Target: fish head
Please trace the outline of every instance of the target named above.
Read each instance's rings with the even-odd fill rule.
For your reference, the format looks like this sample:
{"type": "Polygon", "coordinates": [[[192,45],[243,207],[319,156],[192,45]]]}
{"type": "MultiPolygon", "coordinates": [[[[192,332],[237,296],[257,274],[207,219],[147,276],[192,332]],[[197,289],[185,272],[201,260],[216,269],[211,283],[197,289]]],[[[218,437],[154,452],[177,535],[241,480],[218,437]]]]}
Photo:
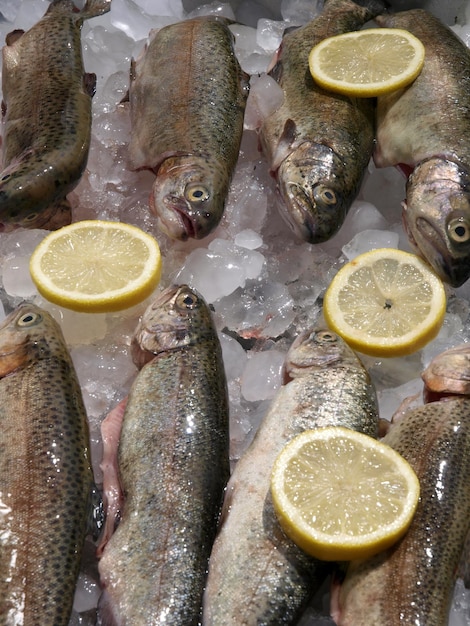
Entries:
{"type": "Polygon", "coordinates": [[[462,344],[445,351],[434,357],[421,375],[425,386],[424,395],[426,402],[433,398],[439,398],[443,395],[470,395],[470,344],[462,344]]]}
{"type": "Polygon", "coordinates": [[[455,287],[462,285],[470,276],[470,175],[457,164],[446,159],[434,158],[419,163],[408,179],[406,190],[406,200],[403,205],[403,218],[404,228],[411,243],[427,261],[444,281],[455,287]]]}
{"type": "Polygon", "coordinates": [[[153,213],[157,215],[159,228],[172,239],[185,240],[189,238],[200,239],[208,235],[217,225],[222,217],[228,184],[218,166],[210,167],[208,159],[202,156],[183,156],[166,158],[157,171],[157,175],[150,198],[150,207],[153,213]]]}
{"type": "Polygon", "coordinates": [[[23,304],[8,315],[0,325],[0,378],[26,367],[33,362],[49,356],[58,350],[63,350],[62,335],[60,329],[49,313],[32,304],[23,304]]]}
{"type": "Polygon", "coordinates": [[[145,311],[135,331],[132,342],[132,354],[134,363],[140,368],[160,353],[175,350],[195,344],[200,341],[206,336],[215,332],[210,311],[202,296],[195,290],[186,285],[172,285],[159,294],[145,311]]]}
{"type": "Polygon", "coordinates": [[[277,172],[278,189],[283,200],[282,215],[295,233],[302,239],[311,243],[319,243],[327,241],[338,231],[355,196],[356,189],[352,190],[346,178],[343,160],[326,145],[304,142],[282,161],[277,172]]]}
{"type": "Polygon", "coordinates": [[[358,359],[352,350],[344,341],[344,340],[331,330],[323,328],[311,328],[300,334],[291,345],[286,357],[284,367],[284,377],[286,381],[309,374],[312,370],[345,365],[349,363],[358,364],[358,359]]]}

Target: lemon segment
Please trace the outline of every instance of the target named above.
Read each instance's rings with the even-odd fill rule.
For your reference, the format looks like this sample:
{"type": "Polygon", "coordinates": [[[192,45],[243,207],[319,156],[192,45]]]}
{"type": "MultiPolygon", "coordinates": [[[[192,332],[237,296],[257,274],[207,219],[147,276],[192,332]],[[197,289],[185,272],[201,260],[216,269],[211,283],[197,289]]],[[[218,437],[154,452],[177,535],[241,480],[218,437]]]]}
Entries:
{"type": "Polygon", "coordinates": [[[367,558],[390,547],[404,535],[412,521],[418,503],[420,488],[418,479],[413,469],[403,457],[389,446],[367,435],[338,426],[305,431],[290,441],[283,449],[275,461],[271,481],[271,490],[274,508],[280,523],[286,534],[307,553],[321,560],[347,560],[367,558]]]}
{"type": "Polygon", "coordinates": [[[340,269],[331,282],[324,296],[323,311],[326,323],[354,349],[365,354],[380,357],[396,357],[410,354],[422,348],[437,335],[443,323],[446,309],[446,298],[444,285],[440,279],[420,257],[400,250],[385,248],[370,251],[358,256],[340,269]]]}
{"type": "Polygon", "coordinates": [[[121,310],[137,304],[150,295],[159,283],[161,272],[161,256],[158,244],[154,238],[137,227],[125,223],[96,220],[84,220],[64,227],[47,235],[34,251],[30,260],[30,274],[40,294],[46,299],[60,306],[82,312],[98,313],[121,310]]]}
{"type": "Polygon", "coordinates": [[[309,56],[309,69],[314,80],[325,89],[356,97],[372,97],[382,95],[407,86],[418,76],[422,69],[425,57],[425,49],[420,40],[406,30],[390,28],[375,28],[342,34],[325,39],[311,49],[309,56]]]}

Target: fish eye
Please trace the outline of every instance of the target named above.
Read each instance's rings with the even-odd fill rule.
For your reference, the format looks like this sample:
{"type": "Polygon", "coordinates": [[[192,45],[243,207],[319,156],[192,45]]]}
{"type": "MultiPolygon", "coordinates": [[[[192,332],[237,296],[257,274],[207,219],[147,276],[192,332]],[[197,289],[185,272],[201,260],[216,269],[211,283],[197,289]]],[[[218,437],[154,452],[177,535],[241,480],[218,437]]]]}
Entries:
{"type": "Polygon", "coordinates": [[[210,195],[209,191],[206,186],[199,183],[195,183],[197,184],[188,185],[185,190],[184,194],[186,199],[190,202],[194,202],[199,203],[206,201],[210,195]]]}
{"type": "Polygon", "coordinates": [[[467,243],[470,239],[470,230],[469,226],[466,221],[462,218],[458,218],[450,221],[448,225],[448,232],[450,237],[457,243],[467,243]]]}
{"type": "Polygon", "coordinates": [[[199,305],[199,298],[195,294],[186,292],[181,292],[178,296],[176,300],[176,304],[180,309],[193,310],[199,305]]]}
{"type": "Polygon", "coordinates": [[[38,213],[32,213],[30,214],[21,221],[24,223],[28,223],[33,221],[38,217],[38,213]]]}
{"type": "Polygon", "coordinates": [[[337,338],[336,334],[330,331],[326,330],[325,331],[321,331],[317,332],[316,336],[316,340],[319,342],[324,343],[333,343],[337,342],[337,338]]]}
{"type": "Polygon", "coordinates": [[[333,189],[330,188],[323,185],[318,185],[314,190],[314,197],[315,201],[323,204],[329,206],[331,206],[337,203],[337,198],[336,194],[333,189]]]}
{"type": "Polygon", "coordinates": [[[40,322],[42,318],[43,317],[39,314],[33,313],[26,313],[19,318],[17,322],[17,325],[21,327],[30,327],[40,322]]]}

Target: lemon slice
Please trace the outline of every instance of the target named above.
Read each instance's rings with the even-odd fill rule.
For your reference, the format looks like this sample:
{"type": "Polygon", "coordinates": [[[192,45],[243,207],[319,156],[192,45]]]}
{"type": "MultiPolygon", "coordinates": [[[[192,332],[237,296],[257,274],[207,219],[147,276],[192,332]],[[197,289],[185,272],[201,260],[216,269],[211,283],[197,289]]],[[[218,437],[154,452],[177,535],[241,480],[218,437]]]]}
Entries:
{"type": "Polygon", "coordinates": [[[34,283],[43,297],[56,304],[77,311],[96,313],[121,310],[139,303],[152,293],[158,284],[161,273],[161,255],[157,241],[150,235],[138,228],[125,223],[94,220],[75,222],[51,233],[35,248],[30,260],[30,272],[34,283]]]}
{"type": "Polygon", "coordinates": [[[310,51],[309,58],[309,67],[313,78],[323,88],[343,94],[360,97],[375,97],[409,85],[419,75],[424,63],[425,49],[420,40],[406,30],[390,28],[375,28],[338,35],[323,40],[310,51]]]}
{"type": "Polygon", "coordinates": [[[323,313],[328,326],[338,334],[354,349],[369,355],[383,357],[395,357],[410,354],[420,349],[435,337],[442,326],[446,309],[445,289],[441,280],[422,259],[413,254],[390,248],[372,250],[360,255],[342,267],[334,277],[324,296],[323,313]]]}
{"type": "Polygon", "coordinates": [[[284,448],[275,461],[271,481],[271,490],[275,512],[286,534],[307,553],[322,560],[349,560],[369,557],[391,546],[403,536],[411,523],[418,503],[419,493],[419,481],[413,469],[403,457],[389,446],[367,435],[341,427],[333,426],[306,431],[291,440],[284,448]]]}

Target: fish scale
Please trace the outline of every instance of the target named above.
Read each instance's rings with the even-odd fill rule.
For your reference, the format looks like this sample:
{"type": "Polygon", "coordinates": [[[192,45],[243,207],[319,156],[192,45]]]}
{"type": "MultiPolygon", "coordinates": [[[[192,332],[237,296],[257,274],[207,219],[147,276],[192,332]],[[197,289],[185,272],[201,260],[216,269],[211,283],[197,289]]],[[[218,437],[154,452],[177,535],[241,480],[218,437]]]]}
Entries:
{"type": "Polygon", "coordinates": [[[32,305],[23,305],[9,316],[0,327],[0,507],[2,511],[0,522],[0,624],[4,626],[40,624],[66,626],[69,621],[89,517],[93,479],[89,456],[89,440],[87,420],[78,381],[60,329],[48,313],[32,305]]]}

